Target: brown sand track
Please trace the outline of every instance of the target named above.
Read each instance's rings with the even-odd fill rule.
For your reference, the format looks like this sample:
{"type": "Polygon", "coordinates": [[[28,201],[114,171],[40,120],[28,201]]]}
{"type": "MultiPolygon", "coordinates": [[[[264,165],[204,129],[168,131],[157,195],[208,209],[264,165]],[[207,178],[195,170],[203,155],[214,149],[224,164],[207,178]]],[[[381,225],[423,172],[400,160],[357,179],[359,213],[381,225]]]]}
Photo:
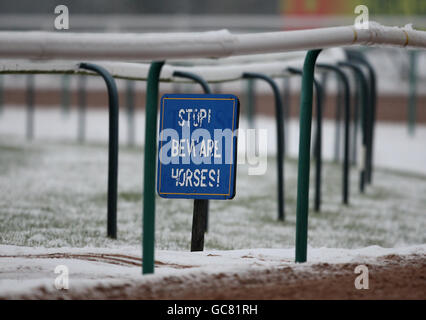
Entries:
{"type": "Polygon", "coordinates": [[[354,287],[354,281],[357,275],[354,270],[358,263],[333,264],[322,263],[313,265],[308,268],[301,268],[293,269],[284,263],[281,267],[258,269],[253,269],[237,273],[213,273],[201,274],[197,272],[187,274],[183,277],[170,275],[143,281],[118,285],[99,285],[83,290],[49,291],[44,288],[40,288],[28,294],[13,298],[26,299],[418,299],[422,300],[426,299],[426,255],[414,255],[405,256],[391,255],[378,258],[378,263],[371,264],[365,263],[369,269],[369,280],[370,288],[366,290],[359,290],[354,287]]]}

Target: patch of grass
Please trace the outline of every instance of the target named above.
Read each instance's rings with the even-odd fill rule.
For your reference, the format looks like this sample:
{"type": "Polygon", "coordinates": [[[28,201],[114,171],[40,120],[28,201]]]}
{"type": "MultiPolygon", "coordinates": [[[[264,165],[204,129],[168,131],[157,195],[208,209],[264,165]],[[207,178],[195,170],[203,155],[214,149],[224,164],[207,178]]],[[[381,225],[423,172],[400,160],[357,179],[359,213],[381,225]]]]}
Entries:
{"type": "Polygon", "coordinates": [[[24,169],[30,167],[32,163],[39,163],[41,160],[42,151],[23,145],[17,145],[3,144],[0,139],[0,175],[6,175],[13,171],[24,169]]]}
{"type": "MultiPolygon", "coordinates": [[[[140,245],[142,225],[142,193],[141,160],[143,156],[140,150],[120,148],[118,199],[118,240],[106,239],[107,172],[106,145],[46,144],[35,141],[30,147],[22,141],[0,141],[0,243],[33,246],[60,247],[140,245]]],[[[314,170],[311,170],[309,225],[309,244],[313,246],[342,247],[351,248],[372,245],[388,246],[423,243],[426,239],[424,212],[426,205],[426,180],[416,176],[396,174],[388,170],[375,169],[374,185],[368,187],[364,196],[358,192],[358,175],[355,169],[351,169],[350,206],[341,205],[341,165],[324,162],[321,213],[313,212],[314,170]]],[[[297,161],[293,159],[285,159],[285,187],[286,219],[283,223],[277,220],[276,160],[271,157],[268,161],[268,170],[264,176],[248,176],[246,168],[240,167],[238,171],[236,198],[230,201],[210,201],[209,231],[205,239],[205,249],[225,250],[229,249],[294,246],[296,215],[297,161]]],[[[156,197],[156,248],[189,251],[190,246],[193,205],[193,200],[173,200],[156,197]]]]}
{"type": "Polygon", "coordinates": [[[142,193],[140,192],[119,192],[118,195],[118,199],[121,199],[127,202],[138,202],[142,201],[142,193]]]}

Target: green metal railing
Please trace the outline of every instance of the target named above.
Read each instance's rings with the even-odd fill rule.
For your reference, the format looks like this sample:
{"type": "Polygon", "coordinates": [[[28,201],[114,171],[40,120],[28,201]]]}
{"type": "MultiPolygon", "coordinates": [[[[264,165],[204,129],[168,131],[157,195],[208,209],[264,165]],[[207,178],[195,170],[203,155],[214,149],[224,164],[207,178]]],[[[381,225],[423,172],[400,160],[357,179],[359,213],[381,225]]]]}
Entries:
{"type": "Polygon", "coordinates": [[[334,154],[333,158],[335,163],[339,162],[341,153],[340,151],[341,143],[341,131],[342,115],[343,95],[342,93],[343,89],[342,85],[339,80],[337,83],[336,105],[334,123],[335,121],[334,142],[334,154]]]}
{"type": "Polygon", "coordinates": [[[409,53],[409,96],[407,109],[408,131],[410,135],[415,135],[416,124],[417,102],[417,68],[418,52],[412,49],[409,53]]]}
{"type": "Polygon", "coordinates": [[[282,97],[284,113],[284,137],[285,135],[284,144],[284,154],[286,154],[289,149],[290,135],[290,128],[289,124],[291,116],[291,97],[290,78],[288,77],[284,77],[283,80],[283,92],[282,97]]]}
{"type": "Polygon", "coordinates": [[[377,80],[376,73],[370,62],[367,59],[364,53],[360,51],[352,50],[346,50],[347,55],[349,60],[359,64],[363,66],[367,69],[368,73],[368,90],[370,119],[370,123],[368,128],[369,132],[368,134],[370,139],[369,146],[367,150],[366,175],[366,182],[371,185],[372,181],[373,171],[374,139],[375,125],[377,114],[377,80]]]}
{"type": "Polygon", "coordinates": [[[349,203],[349,160],[350,138],[350,92],[349,81],[345,73],[340,70],[340,68],[334,65],[326,64],[317,64],[317,66],[323,69],[331,71],[335,73],[340,81],[342,88],[342,92],[344,104],[344,124],[345,122],[344,131],[344,155],[343,164],[342,187],[342,201],[345,205],[349,203]]]}
{"type": "Polygon", "coordinates": [[[126,103],[127,125],[128,128],[127,133],[127,145],[132,148],[135,144],[135,98],[134,81],[130,80],[127,80],[126,83],[126,100],[125,98],[126,103]]]}
{"type": "Polygon", "coordinates": [[[258,79],[263,80],[269,84],[273,91],[275,104],[276,130],[277,128],[277,170],[278,188],[277,192],[278,204],[278,220],[283,221],[285,220],[285,197],[284,174],[284,160],[285,154],[284,152],[285,148],[284,143],[285,139],[284,134],[284,115],[280,93],[277,85],[274,80],[270,77],[260,73],[243,73],[242,77],[246,79],[258,79]]]}
{"type": "Polygon", "coordinates": [[[34,107],[35,99],[35,94],[34,90],[35,82],[34,77],[36,77],[32,74],[28,74],[26,79],[27,83],[26,84],[27,88],[26,95],[26,136],[27,140],[32,140],[34,137],[34,121],[35,105],[34,107]]]}
{"type": "Polygon", "coordinates": [[[77,141],[80,143],[84,143],[86,139],[86,126],[87,104],[87,96],[86,92],[87,78],[85,75],[80,75],[78,78],[78,107],[77,111],[78,115],[77,126],[77,141]]]}
{"type": "Polygon", "coordinates": [[[255,89],[255,79],[247,79],[247,88],[246,95],[247,103],[246,112],[248,124],[248,128],[255,128],[254,118],[256,106],[255,89]]]}
{"type": "MultiPolygon", "coordinates": [[[[316,123],[315,144],[314,152],[315,162],[315,187],[314,206],[314,210],[319,213],[320,209],[321,201],[322,161],[322,125],[323,103],[324,93],[321,84],[314,77],[313,84],[316,90],[316,103],[317,109],[316,116],[316,123]]],[[[289,71],[289,72],[303,76],[302,70],[290,67],[286,69],[289,71]]]]}
{"type": "Polygon", "coordinates": [[[79,68],[93,71],[100,75],[104,80],[107,86],[109,106],[109,133],[108,156],[108,189],[107,212],[107,236],[114,239],[117,239],[117,193],[118,171],[118,154],[119,118],[119,105],[117,88],[114,79],[108,71],[102,67],[91,63],[80,63],[79,68]]]}
{"type": "Polygon", "coordinates": [[[164,63],[163,61],[160,62],[152,62],[149,70],[147,83],[146,96],[145,136],[144,168],[143,185],[143,215],[142,238],[142,270],[143,274],[147,274],[154,273],[154,263],[155,259],[154,255],[155,239],[155,182],[156,168],[157,146],[156,135],[157,137],[157,121],[158,103],[159,81],[160,73],[164,63]]]}
{"type": "Polygon", "coordinates": [[[299,147],[297,196],[296,229],[295,258],[295,262],[305,262],[307,258],[308,215],[309,207],[309,185],[310,163],[310,154],[312,115],[313,86],[314,76],[314,72],[316,60],[322,50],[309,50],[306,56],[303,68],[300,109],[299,147]]]}
{"type": "MultiPolygon", "coordinates": [[[[305,262],[307,257],[308,218],[309,210],[309,184],[313,91],[314,84],[317,92],[317,126],[315,156],[317,161],[316,168],[316,182],[315,210],[319,210],[321,201],[321,170],[322,106],[323,90],[319,83],[315,81],[314,75],[316,59],[322,50],[310,50],[306,55],[303,71],[289,68],[290,72],[302,74],[302,85],[300,105],[300,115],[298,169],[295,262],[305,262]]],[[[157,122],[160,74],[164,61],[151,62],[148,76],[146,94],[145,139],[143,189],[142,262],[142,274],[149,274],[154,272],[155,262],[155,190],[157,155],[157,122]]],[[[108,206],[108,224],[107,233],[110,238],[117,238],[117,190],[118,168],[118,97],[117,88],[113,77],[102,67],[88,63],[83,63],[78,66],[82,69],[94,71],[103,77],[108,88],[109,110],[108,206]]],[[[274,93],[277,131],[278,206],[278,220],[285,220],[284,183],[285,132],[285,124],[286,114],[283,109],[281,97],[278,87],[273,79],[261,73],[244,73],[243,78],[248,79],[253,85],[255,79],[262,79],[270,85],[274,93]]],[[[373,125],[374,113],[370,110],[373,103],[371,96],[375,89],[371,87],[369,92],[368,82],[359,63],[341,62],[339,66],[349,68],[354,72],[361,85],[359,94],[362,99],[362,133],[364,153],[363,166],[360,178],[360,189],[363,193],[367,175],[367,155],[365,151],[372,148],[373,125]]],[[[343,203],[347,204],[349,197],[349,155],[350,90],[347,78],[340,69],[332,65],[320,64],[319,67],[335,72],[338,76],[342,85],[342,96],[344,100],[345,114],[345,142],[343,172],[343,189],[342,193],[343,203]]],[[[195,212],[206,212],[206,219],[200,219],[197,223],[202,231],[204,240],[204,233],[207,229],[208,200],[198,201],[194,200],[194,216],[201,217],[195,212]]],[[[210,87],[202,78],[192,73],[176,71],[173,76],[187,78],[197,82],[202,86],[205,93],[211,93],[210,87]]],[[[34,79],[29,76],[28,80],[27,102],[28,114],[33,116],[34,94],[34,79]]],[[[29,132],[33,132],[33,126],[27,116],[27,137],[29,132]]],[[[196,248],[191,246],[191,250],[196,252],[196,248]]],[[[132,102],[132,98],[128,98],[128,103],[132,102]]]]}
{"type": "Polygon", "coordinates": [[[4,76],[0,74],[0,115],[1,115],[3,111],[3,107],[4,101],[3,96],[4,92],[3,81],[4,76]]]}
{"type": "Polygon", "coordinates": [[[63,74],[61,78],[61,107],[62,115],[64,116],[68,116],[70,112],[70,84],[70,75],[68,74],[63,74]]]}
{"type": "Polygon", "coordinates": [[[361,85],[360,89],[360,96],[362,100],[362,155],[359,185],[360,192],[363,193],[365,192],[365,188],[368,166],[367,168],[368,156],[368,151],[371,147],[371,109],[369,103],[369,98],[368,85],[367,80],[361,68],[358,64],[354,63],[346,62],[340,62],[339,66],[350,68],[355,74],[357,78],[361,85]]]}

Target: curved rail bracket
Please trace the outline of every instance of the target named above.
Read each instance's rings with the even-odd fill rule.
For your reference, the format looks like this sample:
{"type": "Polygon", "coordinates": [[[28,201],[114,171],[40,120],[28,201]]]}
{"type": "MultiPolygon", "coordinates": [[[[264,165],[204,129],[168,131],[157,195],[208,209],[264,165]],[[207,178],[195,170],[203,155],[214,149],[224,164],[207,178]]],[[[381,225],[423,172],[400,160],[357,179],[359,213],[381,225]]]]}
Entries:
{"type": "Polygon", "coordinates": [[[119,107],[117,86],[114,79],[106,69],[100,66],[90,63],[81,63],[79,66],[80,68],[93,71],[99,74],[104,80],[106,84],[108,92],[109,110],[109,134],[108,157],[108,188],[107,221],[107,233],[108,237],[115,239],[117,238],[117,191],[118,169],[118,137],[119,133],[118,129],[119,123],[119,107]]]}
{"type": "Polygon", "coordinates": [[[273,79],[263,74],[259,73],[248,73],[243,73],[242,77],[249,79],[260,79],[266,81],[271,87],[273,91],[275,100],[276,119],[277,133],[277,160],[278,182],[278,221],[285,221],[285,205],[284,201],[285,197],[284,184],[284,159],[285,155],[284,152],[285,148],[284,143],[285,139],[284,134],[284,115],[283,111],[281,98],[279,90],[277,85],[273,79]]]}
{"type": "Polygon", "coordinates": [[[145,130],[144,174],[143,195],[143,235],[142,269],[142,273],[147,274],[154,273],[154,253],[155,231],[155,183],[157,147],[157,143],[156,139],[157,133],[158,92],[159,90],[159,79],[161,70],[164,64],[164,60],[159,62],[152,62],[149,71],[147,83],[145,130]]]}
{"type": "MultiPolygon", "coordinates": [[[[320,212],[321,200],[321,189],[322,161],[322,124],[323,104],[323,100],[324,94],[322,85],[314,77],[313,81],[316,91],[316,98],[317,116],[316,129],[314,150],[315,162],[316,166],[315,179],[315,186],[314,209],[316,212],[320,212]]],[[[293,74],[297,74],[303,76],[303,70],[291,67],[287,67],[287,71],[293,74]]]]}
{"type": "Polygon", "coordinates": [[[298,175],[297,198],[296,229],[295,261],[301,263],[306,262],[307,256],[308,217],[309,203],[309,182],[310,160],[310,146],[312,115],[313,86],[315,65],[317,58],[322,49],[308,51],[304,63],[303,70],[300,109],[300,121],[299,144],[298,175]]]}
{"type": "Polygon", "coordinates": [[[371,123],[372,119],[371,114],[371,108],[369,108],[369,96],[367,80],[360,66],[354,63],[348,62],[339,62],[339,66],[350,68],[355,74],[361,85],[360,88],[360,96],[362,100],[362,155],[359,185],[360,192],[364,193],[365,189],[366,179],[367,174],[368,152],[371,146],[371,123]]]}
{"type": "Polygon", "coordinates": [[[345,114],[344,119],[345,123],[344,142],[344,159],[343,163],[342,194],[342,203],[348,205],[349,201],[349,165],[350,135],[350,89],[348,77],[346,75],[340,68],[334,65],[326,64],[317,64],[317,66],[326,70],[333,71],[339,78],[342,85],[343,91],[344,104],[345,114]]]}

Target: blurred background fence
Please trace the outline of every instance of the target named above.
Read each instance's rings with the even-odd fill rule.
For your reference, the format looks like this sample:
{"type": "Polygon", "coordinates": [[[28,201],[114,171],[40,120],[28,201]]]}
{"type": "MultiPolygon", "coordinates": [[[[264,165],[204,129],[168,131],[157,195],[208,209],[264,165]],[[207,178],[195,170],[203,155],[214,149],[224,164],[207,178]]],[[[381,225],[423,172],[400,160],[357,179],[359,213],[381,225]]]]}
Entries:
{"type": "MultiPolygon", "coordinates": [[[[102,0],[86,1],[82,0],[60,1],[69,8],[71,32],[169,32],[214,30],[226,28],[233,32],[253,32],[276,31],[352,24],[355,18],[354,9],[360,2],[355,0],[273,0],[269,1],[255,0],[209,0],[205,1],[187,0],[175,1],[167,0],[123,1],[102,0]]],[[[420,52],[395,49],[375,49],[365,49],[367,57],[377,71],[378,83],[377,121],[407,122],[410,133],[414,133],[414,123],[426,123],[426,101],[426,55],[420,52]]],[[[37,30],[54,31],[54,9],[58,2],[54,0],[38,2],[27,0],[0,2],[0,30],[37,30]]],[[[403,25],[411,22],[418,29],[426,29],[426,0],[366,0],[361,3],[369,7],[369,19],[388,25],[403,25]]],[[[61,104],[64,110],[79,107],[79,90],[78,77],[73,76],[66,79],[58,77],[56,81],[52,81],[52,76],[37,75],[35,80],[34,103],[38,108],[56,107],[61,104]]],[[[0,75],[0,111],[3,106],[14,107],[26,107],[27,82],[25,75],[0,75]]],[[[106,109],[107,103],[102,80],[91,77],[87,79],[85,97],[88,108],[100,107],[106,109]]],[[[144,108],[145,94],[145,85],[137,82],[134,87],[134,97],[125,81],[118,80],[117,84],[120,92],[120,101],[131,99],[136,111],[144,108]]],[[[256,93],[255,104],[264,106],[258,111],[266,115],[273,115],[273,98],[266,84],[258,83],[255,87],[256,93]]],[[[330,77],[326,87],[328,92],[325,103],[324,114],[325,119],[334,117],[337,88],[335,77],[330,77]]],[[[243,105],[246,83],[236,82],[214,86],[214,92],[240,93],[243,105]]],[[[296,80],[291,80],[290,86],[290,117],[298,117],[298,94],[301,84],[296,80]]],[[[197,86],[192,84],[182,84],[174,86],[165,84],[160,88],[164,92],[201,92],[197,86]]],[[[80,102],[82,97],[80,88],[80,102]]]]}

